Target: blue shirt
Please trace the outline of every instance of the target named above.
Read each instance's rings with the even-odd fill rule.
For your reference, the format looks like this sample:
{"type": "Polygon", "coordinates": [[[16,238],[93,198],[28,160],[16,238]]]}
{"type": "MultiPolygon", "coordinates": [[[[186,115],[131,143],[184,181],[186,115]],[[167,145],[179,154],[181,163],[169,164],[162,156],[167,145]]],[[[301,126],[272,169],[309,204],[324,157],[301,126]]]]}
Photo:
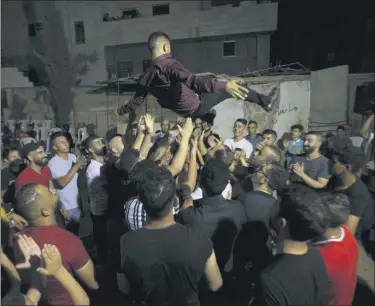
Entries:
{"type": "Polygon", "coordinates": [[[245,139],[250,142],[253,146],[254,151],[256,146],[259,142],[261,142],[263,138],[260,134],[258,134],[253,138],[248,137],[250,136],[246,136],[245,139]]]}

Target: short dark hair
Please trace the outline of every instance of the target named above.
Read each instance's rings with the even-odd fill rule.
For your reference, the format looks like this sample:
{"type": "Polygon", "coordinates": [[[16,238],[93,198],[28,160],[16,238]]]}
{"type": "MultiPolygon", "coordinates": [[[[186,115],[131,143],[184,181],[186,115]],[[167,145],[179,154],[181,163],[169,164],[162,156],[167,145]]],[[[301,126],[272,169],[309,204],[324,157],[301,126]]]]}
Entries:
{"type": "Polygon", "coordinates": [[[266,135],[273,135],[276,139],[277,137],[277,132],[275,130],[271,129],[265,129],[262,134],[263,136],[266,135]]]}
{"type": "Polygon", "coordinates": [[[345,131],[346,129],[344,126],[340,125],[337,127],[337,130],[341,130],[345,131]]]}
{"type": "Polygon", "coordinates": [[[140,155],[139,151],[133,149],[129,149],[131,150],[124,151],[121,153],[119,161],[119,170],[123,171],[124,176],[124,180],[126,180],[130,179],[130,174],[132,170],[139,161],[140,159],[140,155]]]}
{"type": "Polygon", "coordinates": [[[55,145],[55,140],[59,137],[64,137],[66,138],[65,134],[62,132],[55,132],[57,133],[53,133],[51,136],[50,143],[51,141],[51,147],[55,145]]]}
{"type": "Polygon", "coordinates": [[[276,191],[280,193],[284,192],[286,190],[289,183],[289,172],[284,168],[279,165],[273,164],[266,172],[268,183],[268,185],[271,190],[276,191]]]}
{"type": "Polygon", "coordinates": [[[84,147],[85,147],[87,151],[88,150],[90,149],[93,141],[97,139],[100,139],[100,137],[95,135],[91,135],[89,136],[84,140],[83,141],[82,143],[84,147]]]}
{"type": "Polygon", "coordinates": [[[247,120],[243,118],[239,118],[234,122],[239,122],[244,125],[246,126],[247,124],[247,120]]]}
{"type": "MultiPolygon", "coordinates": [[[[139,183],[138,190],[139,198],[142,203],[148,217],[155,220],[161,219],[168,215],[174,204],[176,192],[176,184],[171,172],[166,167],[160,167],[155,164],[150,164],[150,168],[148,170],[143,183],[139,183]]],[[[139,163],[144,163],[147,161],[142,161],[139,163]]]]}
{"type": "Polygon", "coordinates": [[[297,184],[292,184],[288,189],[288,190],[281,195],[281,200],[279,203],[278,217],[284,218],[287,222],[288,231],[291,239],[303,242],[323,235],[328,228],[329,216],[329,211],[327,206],[323,202],[318,193],[311,189],[305,186],[297,184]]]}
{"type": "Polygon", "coordinates": [[[315,131],[310,131],[305,134],[305,138],[310,135],[315,136],[319,139],[320,142],[323,142],[323,134],[321,132],[315,131]]]}
{"type": "Polygon", "coordinates": [[[217,150],[215,153],[214,158],[221,160],[223,162],[229,167],[234,158],[234,154],[233,152],[228,146],[224,145],[224,148],[221,150],[217,150]]]}
{"type": "Polygon", "coordinates": [[[342,149],[336,148],[333,149],[333,156],[336,157],[339,162],[344,165],[350,165],[351,167],[351,172],[353,173],[357,173],[364,165],[365,159],[365,155],[362,149],[361,148],[353,147],[346,147],[342,149]]]}
{"type": "Polygon", "coordinates": [[[342,193],[330,192],[324,191],[326,192],[320,192],[319,194],[322,199],[323,203],[327,206],[330,212],[329,217],[329,222],[328,226],[331,228],[336,228],[341,226],[346,223],[350,213],[350,202],[349,197],[342,193]]]}
{"type": "Polygon", "coordinates": [[[301,132],[303,132],[304,129],[302,125],[300,124],[296,124],[292,126],[291,125],[291,130],[297,129],[301,132]]]}
{"type": "Polygon", "coordinates": [[[138,186],[145,183],[146,177],[150,168],[151,170],[155,163],[149,159],[146,159],[141,162],[137,162],[132,168],[129,175],[129,179],[138,189],[138,186]]]}
{"type": "Polygon", "coordinates": [[[148,47],[150,51],[153,51],[157,47],[158,41],[162,40],[160,39],[166,40],[169,42],[171,41],[169,36],[167,33],[159,31],[158,31],[151,33],[148,39],[148,47]]]}
{"type": "Polygon", "coordinates": [[[229,170],[228,166],[222,160],[215,158],[208,161],[205,165],[202,170],[200,183],[202,187],[208,196],[215,196],[221,194],[225,189],[228,183],[229,179],[229,170]]]}
{"type": "Polygon", "coordinates": [[[38,192],[37,187],[40,185],[36,183],[31,183],[24,185],[21,189],[16,192],[14,200],[15,208],[16,212],[18,213],[27,220],[31,220],[35,218],[36,217],[34,213],[36,207],[35,203],[38,197],[38,192]]]}
{"type": "Polygon", "coordinates": [[[250,120],[248,123],[248,125],[252,124],[256,124],[254,125],[258,126],[258,123],[254,120],[250,120]]]}
{"type": "Polygon", "coordinates": [[[2,153],[2,159],[5,160],[5,159],[8,160],[9,154],[14,151],[16,151],[20,153],[20,152],[16,147],[12,147],[8,149],[5,149],[2,153]]]}

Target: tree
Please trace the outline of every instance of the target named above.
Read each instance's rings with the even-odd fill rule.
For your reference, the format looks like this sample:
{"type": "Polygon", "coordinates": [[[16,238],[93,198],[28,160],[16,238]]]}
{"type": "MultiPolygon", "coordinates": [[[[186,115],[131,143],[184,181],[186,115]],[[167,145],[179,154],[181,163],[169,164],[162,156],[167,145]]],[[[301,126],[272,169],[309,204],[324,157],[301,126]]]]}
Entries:
{"type": "Polygon", "coordinates": [[[79,54],[71,59],[68,47],[68,42],[65,36],[64,27],[64,22],[60,12],[56,5],[55,1],[42,1],[36,4],[35,2],[26,0],[23,4],[25,15],[30,24],[36,21],[35,15],[41,16],[42,29],[36,33],[36,38],[31,40],[31,51],[27,60],[30,66],[34,68],[37,76],[41,83],[45,86],[49,93],[43,96],[48,99],[55,116],[55,121],[56,125],[61,125],[65,123],[70,123],[70,116],[73,111],[73,119],[75,116],[74,107],[73,103],[74,95],[72,91],[73,87],[79,85],[81,81],[80,76],[87,74],[88,70],[88,63],[93,63],[97,61],[97,55],[95,51],[91,55],[79,54]]]}

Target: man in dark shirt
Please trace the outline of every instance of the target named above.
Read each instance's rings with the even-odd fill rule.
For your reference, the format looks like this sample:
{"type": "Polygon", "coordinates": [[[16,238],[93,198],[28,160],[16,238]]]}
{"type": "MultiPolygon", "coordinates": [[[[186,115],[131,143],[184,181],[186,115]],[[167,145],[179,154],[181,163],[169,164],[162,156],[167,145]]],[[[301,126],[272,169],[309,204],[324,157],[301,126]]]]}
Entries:
{"type": "Polygon", "coordinates": [[[273,212],[270,221],[270,233],[272,244],[276,246],[272,251],[276,254],[271,263],[262,271],[255,305],[324,305],[328,287],[328,272],[322,257],[316,248],[308,245],[307,241],[324,234],[328,227],[329,210],[316,192],[303,185],[293,185],[288,193],[282,196],[281,202],[273,212]]]}
{"type": "Polygon", "coordinates": [[[365,244],[369,238],[370,231],[374,221],[374,201],[369,191],[364,183],[360,180],[356,174],[363,166],[365,160],[363,151],[359,148],[349,147],[340,150],[337,148],[333,150],[333,156],[330,162],[330,170],[337,182],[336,186],[336,190],[344,193],[350,198],[350,214],[346,223],[346,225],[353,235],[356,235],[357,239],[363,239],[365,244]]]}
{"type": "Polygon", "coordinates": [[[267,110],[272,109],[272,103],[270,98],[240,85],[238,80],[225,81],[221,81],[212,76],[208,76],[200,77],[190,72],[179,62],[171,56],[171,51],[170,38],[166,33],[160,32],[154,32],[149,36],[148,43],[149,48],[152,54],[153,64],[152,69],[141,76],[138,82],[139,89],[133,99],[116,111],[114,116],[120,116],[133,111],[143,103],[148,93],[151,93],[155,97],[162,108],[170,109],[183,117],[203,117],[209,113],[213,107],[228,98],[233,98],[245,100],[262,105],[267,110]]]}
{"type": "Polygon", "coordinates": [[[225,200],[222,194],[228,184],[229,176],[229,170],[227,165],[222,161],[216,158],[209,161],[204,167],[201,174],[200,185],[205,195],[202,199],[197,200],[196,207],[189,207],[180,211],[177,218],[178,221],[184,224],[197,225],[203,228],[207,235],[212,239],[219,266],[222,271],[231,271],[232,267],[232,247],[236,237],[242,226],[246,221],[242,204],[239,201],[225,200]]]}
{"type": "MultiPolygon", "coordinates": [[[[216,291],[222,286],[222,280],[211,241],[201,233],[199,229],[174,223],[173,206],[176,199],[176,184],[170,171],[164,167],[160,167],[151,163],[144,181],[138,185],[139,198],[142,203],[147,215],[147,223],[143,228],[126,233],[121,239],[121,268],[131,287],[121,286],[122,291],[128,291],[138,304],[175,306],[184,305],[199,305],[198,296],[198,285],[203,276],[208,280],[208,284],[211,290],[216,291]]],[[[139,163],[147,163],[147,160],[139,163]]]]}

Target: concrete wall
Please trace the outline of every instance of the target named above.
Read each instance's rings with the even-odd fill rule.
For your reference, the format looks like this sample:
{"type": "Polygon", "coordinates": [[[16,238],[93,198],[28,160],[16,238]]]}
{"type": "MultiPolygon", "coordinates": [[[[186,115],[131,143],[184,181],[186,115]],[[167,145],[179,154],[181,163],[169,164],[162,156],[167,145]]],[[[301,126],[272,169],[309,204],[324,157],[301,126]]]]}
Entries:
{"type": "MultiPolygon", "coordinates": [[[[192,40],[186,40],[174,41],[172,44],[172,52],[174,57],[180,61],[190,70],[196,72],[204,72],[223,73],[235,75],[248,69],[253,70],[268,67],[269,53],[270,55],[269,35],[231,35],[223,37],[213,37],[207,40],[202,41],[192,40]],[[231,57],[223,57],[223,45],[224,41],[235,41],[236,56],[231,57]]],[[[110,46],[105,48],[105,55],[107,67],[112,71],[116,71],[119,62],[133,62],[134,73],[143,73],[143,61],[150,58],[150,54],[146,44],[141,44],[110,46]]]]}
{"type": "MultiPolygon", "coordinates": [[[[258,4],[248,1],[242,2],[240,7],[224,6],[202,10],[202,3],[198,1],[178,1],[170,2],[170,15],[152,16],[152,5],[166,2],[160,1],[75,1],[59,1],[55,3],[59,7],[65,21],[65,32],[70,45],[70,51],[73,55],[80,53],[88,54],[96,50],[99,60],[94,64],[90,65],[89,71],[82,81],[82,85],[94,85],[98,81],[105,80],[107,76],[105,60],[105,46],[145,43],[150,32],[158,30],[168,32],[173,40],[184,39],[206,38],[214,36],[227,36],[244,33],[269,33],[277,30],[277,3],[270,3],[258,4]],[[127,8],[138,8],[141,17],[135,19],[106,22],[102,21],[103,14],[107,12],[118,12],[127,8]],[[75,41],[74,21],[84,21],[86,43],[77,45],[75,41]]],[[[258,47],[258,53],[262,55],[260,62],[262,67],[268,66],[269,50],[269,35],[261,38],[258,47]]],[[[239,72],[247,68],[251,68],[251,63],[243,67],[239,72]]],[[[142,54],[144,60],[150,55],[142,54]]]]}

